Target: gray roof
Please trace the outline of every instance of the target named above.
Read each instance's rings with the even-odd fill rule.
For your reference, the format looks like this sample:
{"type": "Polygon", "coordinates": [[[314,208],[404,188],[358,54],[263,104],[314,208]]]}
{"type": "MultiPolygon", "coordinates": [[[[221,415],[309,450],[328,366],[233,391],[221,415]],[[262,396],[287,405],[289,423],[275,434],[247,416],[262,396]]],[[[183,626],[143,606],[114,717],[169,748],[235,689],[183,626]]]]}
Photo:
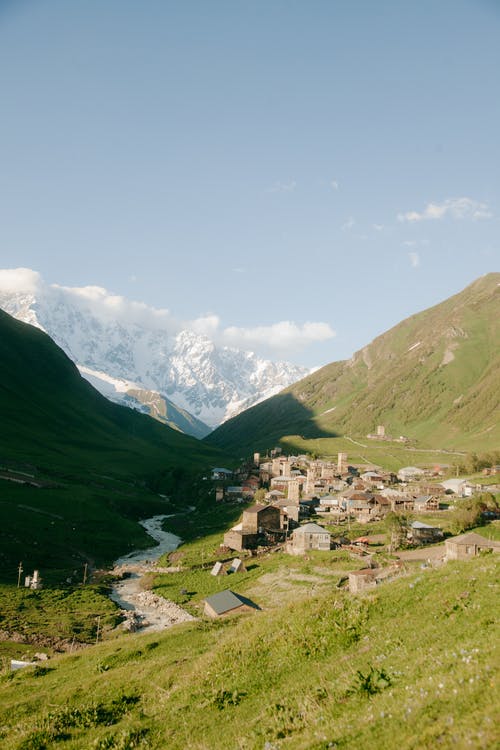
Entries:
{"type": "Polygon", "coordinates": [[[491,546],[493,548],[500,547],[500,542],[495,541],[482,536],[474,532],[468,533],[453,537],[446,540],[446,542],[456,543],[461,544],[480,545],[484,546],[485,545],[491,546]]]}
{"type": "Polygon", "coordinates": [[[246,605],[258,609],[260,608],[252,601],[244,597],[229,590],[224,590],[208,597],[206,597],[204,601],[218,614],[222,614],[244,605],[246,605]]]}
{"type": "Polygon", "coordinates": [[[415,521],[411,523],[411,528],[418,529],[439,529],[440,531],[439,527],[435,527],[418,521],[415,521]]]}
{"type": "Polygon", "coordinates": [[[298,533],[317,533],[330,534],[328,530],[318,524],[312,522],[301,526],[294,531],[294,535],[298,533]]]}
{"type": "Polygon", "coordinates": [[[244,513],[258,513],[269,508],[274,506],[258,504],[258,503],[253,505],[246,509],[245,509],[244,513]]]}

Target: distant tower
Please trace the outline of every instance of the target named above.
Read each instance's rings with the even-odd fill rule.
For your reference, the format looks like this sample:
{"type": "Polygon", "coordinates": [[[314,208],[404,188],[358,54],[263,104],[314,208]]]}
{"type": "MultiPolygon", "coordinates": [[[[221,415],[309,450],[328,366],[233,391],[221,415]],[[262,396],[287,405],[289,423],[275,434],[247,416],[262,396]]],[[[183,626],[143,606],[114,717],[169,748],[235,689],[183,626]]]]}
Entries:
{"type": "Polygon", "coordinates": [[[255,452],[253,456],[253,461],[255,466],[259,466],[260,462],[260,454],[259,452],[255,452]]]}
{"type": "Polygon", "coordinates": [[[339,452],[338,455],[337,472],[341,474],[342,473],[347,469],[347,453],[343,453],[339,452]]]}
{"type": "Polygon", "coordinates": [[[300,498],[300,486],[299,481],[294,479],[288,483],[288,499],[290,502],[294,502],[298,503],[300,498]]]}
{"type": "Polygon", "coordinates": [[[305,490],[306,495],[311,496],[314,494],[315,482],[315,475],[313,470],[307,469],[307,477],[306,481],[305,490]]]}
{"type": "Polygon", "coordinates": [[[385,426],[383,425],[378,425],[377,428],[377,437],[379,437],[381,438],[385,437],[385,426]]]}
{"type": "Polygon", "coordinates": [[[276,477],[280,476],[281,472],[281,462],[279,458],[274,458],[272,461],[272,477],[276,477]]]}

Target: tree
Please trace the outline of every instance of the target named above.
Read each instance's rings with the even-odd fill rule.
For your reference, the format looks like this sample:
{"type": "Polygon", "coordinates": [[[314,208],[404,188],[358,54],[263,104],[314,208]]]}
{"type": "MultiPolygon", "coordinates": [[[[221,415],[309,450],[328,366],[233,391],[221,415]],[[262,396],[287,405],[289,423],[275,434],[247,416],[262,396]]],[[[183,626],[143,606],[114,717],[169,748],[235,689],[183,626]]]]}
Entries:
{"type": "Polygon", "coordinates": [[[385,523],[387,531],[390,536],[389,551],[392,552],[400,548],[406,539],[408,528],[408,518],[405,516],[392,511],[385,517],[385,523]]]}
{"type": "Polygon", "coordinates": [[[459,534],[465,531],[481,524],[484,510],[498,510],[498,503],[494,495],[490,493],[483,493],[478,496],[465,498],[456,501],[454,510],[451,518],[450,529],[453,534],[459,534]]]}
{"type": "Polygon", "coordinates": [[[265,498],[266,494],[266,490],[264,488],[260,488],[255,491],[254,498],[253,498],[255,503],[262,503],[262,502],[265,498]]]}

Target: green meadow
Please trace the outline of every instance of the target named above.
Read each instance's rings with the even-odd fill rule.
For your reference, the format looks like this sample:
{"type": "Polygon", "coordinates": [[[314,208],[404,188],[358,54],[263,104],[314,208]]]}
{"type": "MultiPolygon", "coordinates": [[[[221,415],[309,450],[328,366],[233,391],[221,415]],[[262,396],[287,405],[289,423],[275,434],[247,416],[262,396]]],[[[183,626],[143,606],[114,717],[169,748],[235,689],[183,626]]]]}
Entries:
{"type": "MultiPolygon", "coordinates": [[[[218,621],[199,620],[158,634],[123,636],[15,673],[4,672],[0,679],[0,740],[5,750],[28,750],[32,748],[188,748],[308,749],[382,747],[418,750],[425,748],[495,748],[499,700],[496,676],[499,636],[495,605],[498,600],[498,561],[490,554],[465,563],[450,563],[436,570],[417,570],[357,598],[327,582],[313,593],[303,585],[278,606],[261,601],[262,611],[218,621]]],[[[301,567],[294,559],[289,565],[301,567]]]]}

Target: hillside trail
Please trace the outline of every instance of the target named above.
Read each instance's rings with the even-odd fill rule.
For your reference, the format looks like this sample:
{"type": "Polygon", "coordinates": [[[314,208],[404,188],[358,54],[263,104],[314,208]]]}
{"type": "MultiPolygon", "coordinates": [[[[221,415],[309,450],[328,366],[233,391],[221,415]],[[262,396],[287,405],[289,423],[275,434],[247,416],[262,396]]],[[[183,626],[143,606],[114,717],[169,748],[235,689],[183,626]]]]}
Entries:
{"type": "MultiPolygon", "coordinates": [[[[143,589],[142,579],[147,572],[170,570],[157,567],[157,560],[165,553],[175,550],[182,540],[177,536],[163,529],[163,521],[172,515],[158,515],[140,522],[150,536],[156,541],[156,545],[143,550],[138,550],[119,558],[115,562],[113,572],[125,576],[112,586],[110,597],[124,612],[127,617],[125,623],[129,630],[142,633],[162,630],[178,623],[194,619],[191,615],[174,603],[143,589]]],[[[189,507],[189,512],[195,509],[189,507]]]]}

